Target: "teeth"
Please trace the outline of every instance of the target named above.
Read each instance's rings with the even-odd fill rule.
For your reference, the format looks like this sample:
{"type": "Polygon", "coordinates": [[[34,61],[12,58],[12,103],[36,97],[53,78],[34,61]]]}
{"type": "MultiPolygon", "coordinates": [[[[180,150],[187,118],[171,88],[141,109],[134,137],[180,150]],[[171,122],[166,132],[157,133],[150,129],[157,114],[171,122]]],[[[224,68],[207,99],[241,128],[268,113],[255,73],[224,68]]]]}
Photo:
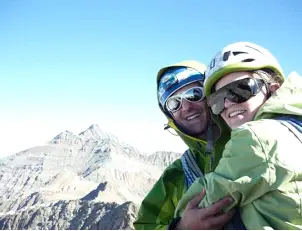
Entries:
{"type": "Polygon", "coordinates": [[[193,115],[187,118],[187,120],[191,120],[199,116],[201,114],[196,114],[194,115],[193,115]]]}
{"type": "Polygon", "coordinates": [[[245,110],[238,110],[240,111],[235,111],[229,114],[229,118],[233,117],[239,114],[241,114],[245,112],[245,110]]]}

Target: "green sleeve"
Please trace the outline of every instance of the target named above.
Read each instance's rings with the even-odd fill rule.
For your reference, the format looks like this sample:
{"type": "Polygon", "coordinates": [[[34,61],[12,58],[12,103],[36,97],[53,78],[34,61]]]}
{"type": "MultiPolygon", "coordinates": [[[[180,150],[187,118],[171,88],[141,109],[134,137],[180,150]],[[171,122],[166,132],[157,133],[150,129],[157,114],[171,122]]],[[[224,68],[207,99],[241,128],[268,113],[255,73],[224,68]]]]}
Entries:
{"type": "Polygon", "coordinates": [[[134,224],[135,229],[146,229],[150,230],[161,229],[166,229],[170,221],[174,216],[175,209],[178,202],[182,196],[184,192],[184,176],[180,160],[176,160],[172,165],[167,168],[148,194],[143,200],[139,211],[138,216],[134,224]]]}
{"type": "Polygon", "coordinates": [[[237,204],[241,207],[252,202],[270,191],[275,190],[282,184],[290,181],[295,174],[287,168],[289,167],[283,164],[278,161],[277,141],[273,139],[270,132],[259,133],[260,137],[257,136],[258,131],[256,132],[247,125],[232,132],[231,140],[227,144],[221,160],[214,172],[205,175],[205,178],[200,178],[196,180],[184,196],[180,202],[177,209],[177,215],[181,215],[187,203],[205,188],[206,190],[206,195],[199,205],[199,207],[206,208],[224,197],[229,196],[234,197],[234,203],[227,209],[230,209],[237,204]]]}

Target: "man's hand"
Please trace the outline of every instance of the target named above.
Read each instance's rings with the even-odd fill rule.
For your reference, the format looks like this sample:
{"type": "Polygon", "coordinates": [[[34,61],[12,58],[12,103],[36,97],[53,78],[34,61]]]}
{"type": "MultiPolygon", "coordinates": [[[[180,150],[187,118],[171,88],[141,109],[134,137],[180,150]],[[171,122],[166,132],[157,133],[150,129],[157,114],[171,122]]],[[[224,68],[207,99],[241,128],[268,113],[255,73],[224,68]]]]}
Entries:
{"type": "Polygon", "coordinates": [[[227,212],[223,213],[222,209],[224,208],[233,202],[233,200],[231,197],[227,197],[217,202],[211,206],[207,208],[198,208],[198,205],[205,195],[205,190],[204,190],[190,201],[185,208],[184,213],[181,219],[176,226],[177,229],[196,230],[209,230],[213,229],[217,230],[221,229],[228,223],[235,213],[234,209],[227,212]]]}

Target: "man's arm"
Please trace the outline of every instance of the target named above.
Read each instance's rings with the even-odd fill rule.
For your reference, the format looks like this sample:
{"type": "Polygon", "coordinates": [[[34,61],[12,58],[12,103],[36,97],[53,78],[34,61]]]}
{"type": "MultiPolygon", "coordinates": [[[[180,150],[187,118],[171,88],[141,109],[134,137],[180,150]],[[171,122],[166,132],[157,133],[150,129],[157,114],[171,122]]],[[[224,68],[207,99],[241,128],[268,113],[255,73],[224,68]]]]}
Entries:
{"type": "Polygon", "coordinates": [[[222,212],[224,208],[230,205],[233,201],[233,198],[227,197],[206,208],[199,208],[198,205],[205,195],[205,190],[200,193],[188,203],[184,211],[183,215],[177,224],[175,229],[182,230],[219,230],[224,228],[226,224],[230,221],[234,214],[236,210],[231,210],[225,213],[222,212]]]}
{"type": "MultiPolygon", "coordinates": [[[[204,196],[204,192],[196,196],[188,205],[181,219],[171,227],[171,222],[174,216],[176,206],[183,195],[184,189],[184,174],[182,170],[176,169],[172,170],[168,168],[161,177],[150,192],[143,201],[136,221],[134,223],[135,229],[147,229],[151,230],[160,229],[216,229],[222,229],[229,221],[235,212],[231,211],[225,213],[221,213],[223,209],[232,203],[232,199],[228,197],[216,203],[208,208],[198,208],[198,204],[204,196]]],[[[180,162],[179,165],[181,167],[180,162]]]]}

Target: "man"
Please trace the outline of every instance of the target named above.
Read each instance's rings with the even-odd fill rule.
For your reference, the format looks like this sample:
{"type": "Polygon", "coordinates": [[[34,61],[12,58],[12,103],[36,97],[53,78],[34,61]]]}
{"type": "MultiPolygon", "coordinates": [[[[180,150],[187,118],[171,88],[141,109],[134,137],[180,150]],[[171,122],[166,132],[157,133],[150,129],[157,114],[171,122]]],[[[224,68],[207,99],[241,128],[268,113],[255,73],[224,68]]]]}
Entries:
{"type": "Polygon", "coordinates": [[[182,157],[174,162],[166,168],[163,174],[143,201],[136,221],[134,223],[135,229],[222,229],[229,221],[235,212],[222,213],[222,209],[232,203],[232,199],[228,197],[207,208],[198,209],[197,204],[204,196],[206,192],[203,192],[194,198],[187,206],[183,216],[173,219],[175,210],[178,202],[194,180],[206,173],[212,171],[218,163],[225,144],[228,138],[228,134],[219,134],[219,129],[212,121],[204,96],[203,89],[203,85],[205,66],[195,61],[185,61],[180,63],[165,67],[158,72],[157,79],[157,90],[159,106],[168,119],[168,127],[174,129],[183,140],[187,144],[189,148],[182,157]],[[213,141],[215,141],[215,148],[213,148],[213,141]]]}

